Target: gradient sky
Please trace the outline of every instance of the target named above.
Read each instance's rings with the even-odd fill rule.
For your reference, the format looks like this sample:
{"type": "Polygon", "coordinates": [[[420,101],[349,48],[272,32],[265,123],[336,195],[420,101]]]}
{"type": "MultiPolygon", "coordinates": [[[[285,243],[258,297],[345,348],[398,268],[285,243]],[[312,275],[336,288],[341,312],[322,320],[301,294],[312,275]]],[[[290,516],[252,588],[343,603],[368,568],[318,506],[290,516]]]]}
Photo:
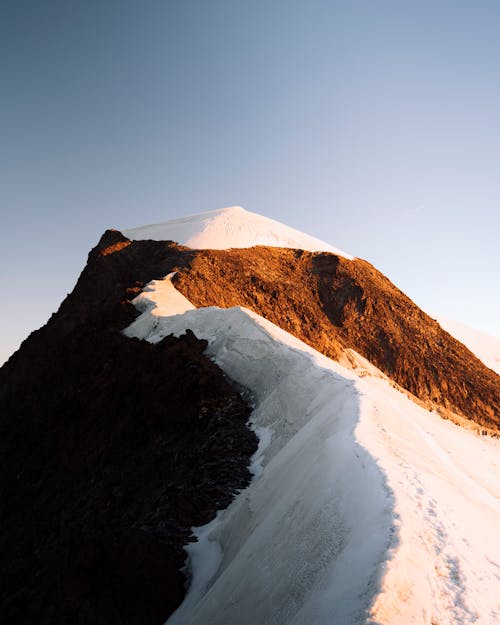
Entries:
{"type": "Polygon", "coordinates": [[[0,130],[1,286],[0,363],[34,329],[42,325],[72,289],[90,250],[107,227],[130,227],[235,204],[294,226],[373,263],[428,312],[442,314],[500,336],[499,270],[500,266],[500,1],[420,0],[273,1],[205,0],[5,0],[0,3],[0,130]]]}

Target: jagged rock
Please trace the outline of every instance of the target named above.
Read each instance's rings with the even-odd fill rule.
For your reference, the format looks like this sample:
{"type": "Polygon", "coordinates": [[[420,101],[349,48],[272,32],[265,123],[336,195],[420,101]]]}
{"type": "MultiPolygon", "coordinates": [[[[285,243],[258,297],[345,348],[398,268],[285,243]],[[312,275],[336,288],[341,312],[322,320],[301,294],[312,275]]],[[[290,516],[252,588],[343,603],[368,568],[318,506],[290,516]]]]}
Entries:
{"type": "Polygon", "coordinates": [[[119,334],[138,314],[130,302],[149,281],[177,271],[176,286],[195,306],[246,306],[336,360],[347,348],[355,350],[388,375],[394,382],[430,406],[455,413],[492,431],[500,431],[498,377],[367,262],[326,253],[267,247],[225,250],[192,250],[167,241],[130,241],[117,231],[107,231],[91,253],[77,285],[45,327],[31,335],[0,371],[0,450],[3,462],[0,498],[2,509],[0,608],[5,623],[162,623],[182,599],[184,578],[180,573],[190,526],[205,523],[248,481],[248,461],[256,446],[256,438],[245,426],[250,410],[216,367],[202,355],[204,344],[190,333],[180,339],[168,337],[155,346],[119,334]]]}
{"type": "Polygon", "coordinates": [[[176,288],[196,306],[248,307],[331,358],[338,359],[344,347],[354,349],[390,377],[393,381],[430,407],[458,415],[494,431],[500,431],[500,393],[499,376],[485,365],[463,345],[445,331],[368,262],[358,259],[351,260],[328,253],[318,253],[260,246],[248,249],[216,250],[200,250],[191,256],[189,264],[180,270],[175,281],[176,288]]]}
{"type": "Polygon", "coordinates": [[[123,336],[118,330],[137,314],[126,300],[136,292],[138,280],[146,281],[157,275],[132,255],[126,261],[121,254],[128,248],[115,233],[109,233],[89,257],[89,263],[74,290],[46,326],[31,336],[0,371],[0,418],[2,469],[0,488],[2,531],[1,535],[0,610],[3,623],[77,624],[162,624],[184,597],[183,545],[190,541],[190,526],[208,523],[218,509],[228,506],[236,489],[244,487],[249,481],[248,460],[256,448],[256,436],[245,426],[251,411],[215,364],[202,355],[206,344],[189,332],[180,338],[167,337],[156,345],[123,336]]]}

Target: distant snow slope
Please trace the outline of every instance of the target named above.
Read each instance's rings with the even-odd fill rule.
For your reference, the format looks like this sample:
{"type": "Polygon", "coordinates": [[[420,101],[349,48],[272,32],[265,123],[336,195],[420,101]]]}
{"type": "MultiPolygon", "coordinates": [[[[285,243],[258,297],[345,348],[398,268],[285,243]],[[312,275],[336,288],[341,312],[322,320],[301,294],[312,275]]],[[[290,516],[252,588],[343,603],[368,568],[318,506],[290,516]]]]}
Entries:
{"type": "Polygon", "coordinates": [[[222,249],[251,247],[257,245],[302,249],[309,251],[326,251],[348,258],[353,258],[329,244],[269,218],[248,211],[240,207],[229,207],[193,215],[183,218],[121,231],[125,236],[134,240],[150,239],[155,240],[171,240],[195,249],[222,249]]]}
{"type": "Polygon", "coordinates": [[[253,462],[254,480],[212,523],[196,530],[200,541],[187,547],[194,577],[185,601],[169,620],[168,625],[463,625],[491,625],[500,623],[500,485],[499,481],[500,441],[478,436],[420,408],[381,379],[369,376],[360,378],[252,312],[241,308],[192,310],[187,299],[174,305],[181,314],[171,315],[171,287],[157,289],[158,280],[136,300],[143,312],[125,332],[155,342],[170,333],[181,334],[188,328],[209,341],[208,352],[231,377],[254,393],[253,424],[261,443],[253,462]]]}
{"type": "Polygon", "coordinates": [[[500,375],[500,338],[483,333],[464,324],[439,316],[436,319],[442,328],[462,343],[482,361],[487,366],[500,375]]]}

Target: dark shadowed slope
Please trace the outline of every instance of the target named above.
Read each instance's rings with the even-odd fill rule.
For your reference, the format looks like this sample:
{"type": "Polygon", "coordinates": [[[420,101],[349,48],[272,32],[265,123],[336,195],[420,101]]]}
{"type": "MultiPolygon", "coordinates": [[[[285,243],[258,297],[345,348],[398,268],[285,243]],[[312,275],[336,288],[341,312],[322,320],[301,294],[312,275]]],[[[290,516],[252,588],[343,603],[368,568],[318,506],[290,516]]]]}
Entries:
{"type": "Polygon", "coordinates": [[[182,546],[190,539],[190,526],[204,524],[231,501],[234,491],[249,482],[248,460],[256,448],[255,435],[246,428],[250,410],[217,367],[202,354],[206,344],[189,333],[179,339],[168,337],[156,345],[125,337],[118,331],[137,314],[126,298],[136,292],[136,282],[157,277],[155,249],[162,248],[158,256],[165,262],[165,243],[147,251],[149,264],[141,261],[114,233],[108,233],[89,257],[89,263],[74,290],[44,328],[32,334],[0,372],[1,534],[0,611],[3,623],[49,624],[84,623],[161,625],[184,597],[184,577],[180,572],[185,556],[182,546]]]}
{"type": "Polygon", "coordinates": [[[117,231],[107,231],[91,254],[77,285],[45,327],[31,335],[0,371],[0,441],[3,464],[0,498],[2,571],[0,609],[7,622],[74,623],[161,623],[183,597],[183,579],[179,572],[190,525],[206,523],[249,478],[248,461],[256,446],[256,438],[246,427],[249,409],[215,366],[202,355],[204,345],[190,334],[180,340],[169,337],[155,346],[125,338],[119,332],[138,315],[130,301],[150,281],[177,270],[176,286],[195,306],[246,306],[333,358],[341,358],[346,347],[357,351],[420,400],[449,414],[455,413],[493,431],[500,431],[498,376],[417,307],[386,278],[365,261],[345,259],[334,254],[268,247],[228,250],[193,250],[162,241],[130,241],[117,231]]]}

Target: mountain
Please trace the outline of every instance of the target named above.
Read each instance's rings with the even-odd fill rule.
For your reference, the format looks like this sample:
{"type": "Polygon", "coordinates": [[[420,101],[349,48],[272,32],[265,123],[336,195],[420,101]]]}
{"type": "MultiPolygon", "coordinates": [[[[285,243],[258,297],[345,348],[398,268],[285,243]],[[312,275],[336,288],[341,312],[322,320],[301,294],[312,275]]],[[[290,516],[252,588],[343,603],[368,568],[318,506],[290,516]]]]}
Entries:
{"type": "Polygon", "coordinates": [[[500,547],[494,539],[500,518],[498,476],[500,414],[498,376],[369,264],[276,222],[235,207],[136,229],[105,232],[73,290],[46,326],[30,336],[0,371],[1,445],[5,468],[2,480],[3,558],[0,605],[7,622],[160,623],[180,605],[169,624],[240,625],[250,624],[319,625],[500,622],[498,606],[500,547]],[[187,547],[189,589],[183,603],[182,546],[188,543],[191,525],[198,540],[187,547]]]}
{"type": "Polygon", "coordinates": [[[191,526],[207,523],[250,479],[248,464],[257,447],[256,435],[246,426],[250,412],[248,403],[203,352],[207,345],[188,332],[179,338],[169,337],[154,346],[143,341],[127,339],[121,332],[136,316],[135,308],[126,300],[139,293],[143,282],[162,269],[164,262],[182,263],[182,254],[175,248],[152,249],[145,268],[133,252],[123,259],[124,245],[110,232],[92,252],[75,288],[44,327],[32,334],[0,370],[0,451],[2,459],[0,490],[2,529],[0,536],[0,611],[3,623],[71,623],[161,624],[184,598],[183,547],[191,538],[191,526]]]}
{"type": "Polygon", "coordinates": [[[247,211],[241,207],[236,206],[206,212],[175,220],[121,231],[129,240],[148,240],[165,241],[170,240],[194,249],[216,249],[245,248],[260,245],[317,251],[326,251],[348,258],[353,257],[322,241],[269,218],[247,211]]]}
{"type": "Polygon", "coordinates": [[[167,624],[252,625],[256,623],[326,624],[377,623],[401,625],[408,623],[499,623],[498,603],[500,547],[495,538],[500,518],[498,476],[500,439],[479,436],[419,406],[393,387],[387,378],[368,365],[356,372],[345,368],[249,310],[237,307],[226,310],[214,307],[188,310],[182,314],[164,317],[162,299],[153,284],[138,303],[144,312],[126,331],[154,343],[170,333],[180,334],[188,327],[209,342],[208,354],[237,381],[248,386],[254,393],[253,427],[260,437],[260,447],[253,459],[255,479],[214,522],[196,532],[201,541],[189,547],[193,577],[187,598],[167,624]],[[148,298],[157,308],[145,306],[148,298]]]}
{"type": "Polygon", "coordinates": [[[468,426],[498,431],[500,423],[498,376],[477,359],[463,344],[453,338],[370,264],[360,259],[349,260],[332,254],[259,247],[243,250],[202,250],[193,257],[188,267],[180,268],[174,280],[176,288],[197,307],[216,306],[226,307],[243,306],[251,309],[329,357],[345,362],[352,360],[353,351],[369,361],[396,383],[430,408],[457,422],[469,421],[468,426]]]}

